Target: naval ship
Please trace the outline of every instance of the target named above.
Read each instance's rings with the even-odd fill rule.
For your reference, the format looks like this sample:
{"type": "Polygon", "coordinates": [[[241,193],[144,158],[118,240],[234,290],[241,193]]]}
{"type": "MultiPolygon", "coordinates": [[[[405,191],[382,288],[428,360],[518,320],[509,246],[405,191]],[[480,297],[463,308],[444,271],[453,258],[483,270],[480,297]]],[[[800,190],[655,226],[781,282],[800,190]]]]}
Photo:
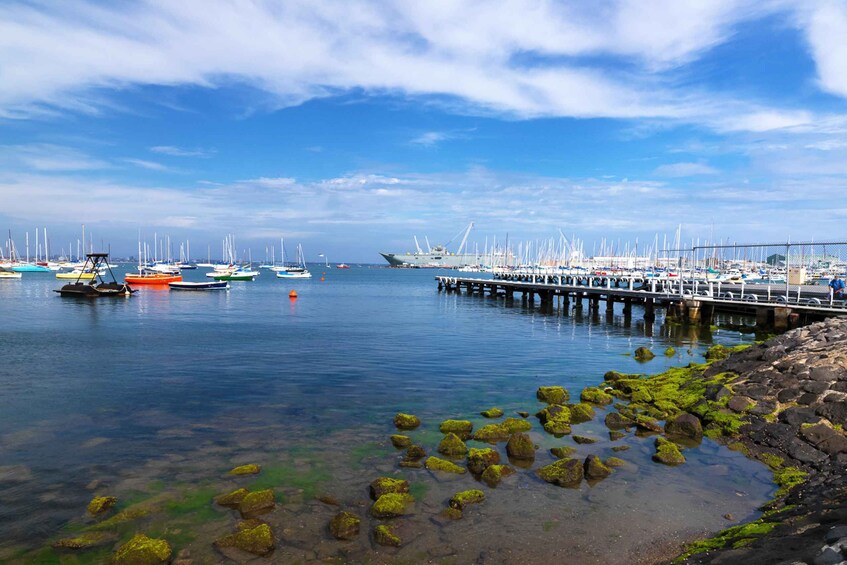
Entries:
{"type": "Polygon", "coordinates": [[[450,243],[432,246],[427,252],[421,249],[415,236],[415,252],[407,253],[380,253],[392,267],[431,268],[456,268],[466,266],[476,266],[484,263],[485,255],[480,253],[463,253],[470,231],[475,223],[471,222],[464,231],[463,238],[456,254],[449,252],[446,246],[450,243]]]}

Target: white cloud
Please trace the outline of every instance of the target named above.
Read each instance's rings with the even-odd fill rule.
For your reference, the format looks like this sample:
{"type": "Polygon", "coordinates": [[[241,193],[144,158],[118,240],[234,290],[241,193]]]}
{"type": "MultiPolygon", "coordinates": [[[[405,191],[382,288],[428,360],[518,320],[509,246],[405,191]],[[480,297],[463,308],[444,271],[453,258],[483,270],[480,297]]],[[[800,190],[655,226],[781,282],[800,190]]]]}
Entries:
{"type": "Polygon", "coordinates": [[[208,158],[215,152],[213,150],[199,149],[185,149],[174,146],[155,146],[150,147],[150,151],[155,153],[178,157],[193,157],[208,158]]]}
{"type": "Polygon", "coordinates": [[[132,158],[124,158],[123,161],[144,169],[160,172],[168,172],[173,170],[169,167],[157,162],[147,160],[132,158]]]}
{"type": "Polygon", "coordinates": [[[702,175],[710,175],[719,174],[718,170],[703,163],[687,162],[680,162],[671,164],[661,165],[654,170],[654,174],[658,176],[671,177],[686,177],[702,175]]]}
{"type": "MultiPolygon", "coordinates": [[[[746,3],[738,0],[664,1],[608,0],[588,4],[518,0],[495,2],[397,2],[390,0],[364,0],[353,3],[301,0],[273,3],[223,3],[194,0],[163,2],[150,1],[132,4],[76,3],[72,5],[5,3],[0,8],[0,115],[19,117],[64,108],[95,113],[110,93],[134,85],[217,87],[244,83],[271,95],[271,106],[281,107],[353,89],[410,96],[435,95],[454,110],[521,117],[552,116],[634,118],[660,118],[757,131],[793,124],[779,116],[791,113],[677,84],[669,73],[731,37],[737,25],[788,8],[785,2],[746,3]]],[[[838,34],[824,30],[812,34],[828,47],[838,34]]],[[[189,150],[160,145],[163,154],[185,156],[189,150]]],[[[821,54],[821,67],[839,67],[821,54]]]]}
{"type": "Polygon", "coordinates": [[[444,132],[429,131],[431,132],[426,132],[412,139],[410,143],[427,147],[431,147],[436,145],[442,141],[449,139],[450,135],[444,132]]]}
{"type": "Polygon", "coordinates": [[[78,150],[62,146],[45,143],[32,143],[30,144],[0,146],[0,162],[12,167],[22,167],[32,171],[55,171],[59,172],[78,171],[87,171],[105,169],[111,167],[108,162],[90,156],[78,150]]]}
{"type": "Polygon", "coordinates": [[[808,40],[816,63],[820,86],[825,90],[838,96],[847,98],[847,40],[847,6],[843,1],[821,0],[820,1],[808,3],[802,11],[801,21],[805,28],[808,40]]]}

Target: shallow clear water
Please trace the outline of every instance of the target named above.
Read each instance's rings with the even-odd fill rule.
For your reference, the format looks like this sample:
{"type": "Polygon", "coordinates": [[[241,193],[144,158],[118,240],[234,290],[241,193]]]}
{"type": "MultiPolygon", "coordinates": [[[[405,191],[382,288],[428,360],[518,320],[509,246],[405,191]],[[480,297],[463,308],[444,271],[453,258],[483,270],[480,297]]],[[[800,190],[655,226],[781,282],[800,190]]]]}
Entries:
{"type": "MultiPolygon", "coordinates": [[[[697,534],[720,529],[750,516],[774,492],[767,469],[709,441],[684,451],[689,463],[675,470],[651,463],[653,439],[630,435],[612,445],[600,417],[573,430],[602,440],[579,448],[579,456],[595,453],[607,457],[616,443],[632,446],[618,455],[630,464],[600,483],[573,490],[551,487],[524,470],[494,490],[483,487],[489,498],[456,523],[442,524],[432,520],[453,492],[480,486],[472,477],[439,478],[424,470],[398,470],[399,455],[387,440],[396,411],[419,414],[425,424],[411,435],[432,453],[440,438],[438,422],[451,417],[484,423],[478,412],[492,406],[535,413],[540,407],[533,395],[539,385],[562,384],[576,396],[582,387],[599,383],[605,371],[652,372],[698,360],[711,342],[736,343],[748,339],[736,333],[663,324],[662,318],[646,326],[638,306],[627,320],[618,309],[613,315],[566,312],[541,313],[538,308],[489,298],[436,292],[435,271],[364,268],[326,270],[315,267],[313,280],[279,280],[266,271],[254,282],[232,282],[229,292],[190,293],[144,288],[130,299],[66,300],[51,292],[62,284],[50,274],[26,273],[22,281],[0,281],[0,348],[0,559],[31,559],[33,550],[86,523],[85,506],[94,494],[116,494],[124,505],[154,500],[155,513],[120,530],[123,537],[137,530],[161,534],[203,563],[222,559],[210,546],[212,539],[234,529],[235,513],[211,505],[211,496],[244,485],[274,487],[282,504],[266,517],[281,541],[274,558],[304,560],[336,556],[351,561],[421,560],[517,562],[562,556],[575,562],[633,562],[697,534]],[[329,538],[325,525],[337,509],[313,500],[315,494],[330,493],[363,517],[367,515],[367,483],[381,474],[398,472],[418,486],[415,514],[402,520],[408,542],[397,550],[375,546],[364,532],[358,541],[342,543],[329,538]],[[673,344],[678,355],[640,364],[627,354],[643,344],[659,352],[673,344]],[[224,474],[236,464],[260,462],[266,469],[258,478],[234,480],[224,474]]],[[[553,461],[546,448],[574,444],[570,437],[553,439],[536,425],[531,437],[541,446],[534,468],[553,461]]],[[[201,269],[187,275],[186,280],[206,280],[201,269]]],[[[95,563],[107,553],[106,549],[88,554],[95,563]]],[[[37,555],[53,560],[50,550],[37,555]]]]}

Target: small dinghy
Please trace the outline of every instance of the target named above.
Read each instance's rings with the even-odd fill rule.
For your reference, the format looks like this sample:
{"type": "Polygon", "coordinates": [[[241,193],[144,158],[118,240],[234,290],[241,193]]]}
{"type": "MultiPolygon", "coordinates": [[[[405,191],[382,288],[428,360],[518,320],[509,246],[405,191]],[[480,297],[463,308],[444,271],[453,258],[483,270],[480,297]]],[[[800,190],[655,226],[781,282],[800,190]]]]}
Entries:
{"type": "Polygon", "coordinates": [[[225,290],[229,289],[229,285],[227,281],[201,282],[187,282],[184,281],[180,282],[172,282],[168,285],[170,289],[175,290],[196,291],[225,290]]]}
{"type": "Polygon", "coordinates": [[[64,285],[61,289],[53,291],[63,296],[90,298],[95,298],[103,296],[129,296],[134,292],[127,283],[118,283],[107,261],[108,253],[88,253],[86,257],[86,262],[79,274],[76,282],[64,285]],[[85,272],[97,273],[96,277],[86,282],[82,282],[82,277],[85,272]],[[99,274],[101,268],[105,268],[111,276],[111,281],[107,282],[103,275],[99,274]]]}

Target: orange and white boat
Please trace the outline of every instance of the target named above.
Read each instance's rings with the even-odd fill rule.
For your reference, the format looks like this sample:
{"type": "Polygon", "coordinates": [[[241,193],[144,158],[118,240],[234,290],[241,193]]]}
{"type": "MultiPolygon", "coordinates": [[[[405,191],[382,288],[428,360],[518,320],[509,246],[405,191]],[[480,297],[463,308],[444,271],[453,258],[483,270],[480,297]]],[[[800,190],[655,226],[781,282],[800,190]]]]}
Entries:
{"type": "Polygon", "coordinates": [[[129,273],[125,275],[124,279],[126,283],[134,285],[167,285],[172,282],[181,282],[183,277],[179,274],[170,274],[152,271],[147,269],[140,269],[139,273],[129,273]]]}

